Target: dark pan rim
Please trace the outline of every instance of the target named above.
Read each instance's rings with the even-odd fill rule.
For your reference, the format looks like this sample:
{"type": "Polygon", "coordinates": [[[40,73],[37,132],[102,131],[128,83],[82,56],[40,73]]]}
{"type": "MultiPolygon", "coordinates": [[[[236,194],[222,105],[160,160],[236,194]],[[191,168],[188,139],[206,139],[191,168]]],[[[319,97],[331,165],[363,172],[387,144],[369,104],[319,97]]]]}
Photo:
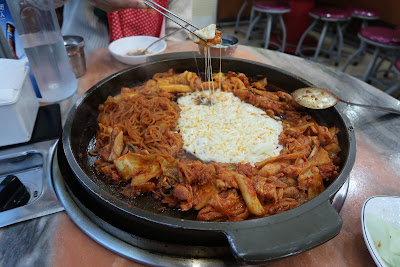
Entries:
{"type": "MultiPolygon", "coordinates": [[[[234,229],[238,230],[240,229],[256,227],[262,225],[266,225],[278,223],[300,215],[316,207],[329,200],[341,187],[348,177],[355,161],[356,147],[355,134],[348,118],[336,107],[333,108],[338,114],[346,128],[349,139],[349,145],[347,158],[337,179],[319,195],[306,203],[288,211],[278,214],[272,216],[249,220],[234,222],[208,222],[189,220],[170,217],[161,214],[157,214],[134,207],[130,207],[123,201],[112,197],[91,180],[80,167],[72,152],[70,137],[71,127],[79,105],[83,105],[86,99],[104,84],[118,76],[131,70],[145,67],[153,64],[157,64],[170,60],[166,59],[143,64],[125,69],[114,74],[104,79],[95,85],[84,94],[76,103],[68,114],[62,135],[63,148],[68,162],[71,168],[82,185],[96,195],[102,198],[102,200],[122,211],[142,219],[153,222],[166,225],[170,227],[199,230],[210,230],[224,232],[234,229]]],[[[284,70],[265,64],[242,59],[227,58],[231,61],[256,65],[276,71],[313,86],[311,83],[303,79],[284,70]]]]}

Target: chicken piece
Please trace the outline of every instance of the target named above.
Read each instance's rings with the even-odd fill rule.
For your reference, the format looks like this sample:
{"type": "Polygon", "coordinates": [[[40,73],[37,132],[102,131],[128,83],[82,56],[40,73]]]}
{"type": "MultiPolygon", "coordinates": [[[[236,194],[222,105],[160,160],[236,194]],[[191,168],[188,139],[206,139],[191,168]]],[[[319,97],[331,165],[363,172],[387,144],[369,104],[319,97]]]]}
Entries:
{"type": "Polygon", "coordinates": [[[193,197],[192,188],[189,186],[187,186],[187,187],[181,184],[179,184],[174,188],[173,193],[174,198],[175,198],[181,201],[180,204],[180,209],[183,211],[187,211],[191,209],[193,205],[193,197]]]}
{"type": "Polygon", "coordinates": [[[189,200],[191,193],[189,189],[183,185],[182,184],[179,184],[174,188],[173,192],[173,196],[181,201],[185,201],[189,200]]]}
{"type": "Polygon", "coordinates": [[[117,170],[122,179],[126,181],[132,178],[131,185],[136,186],[141,185],[147,182],[151,179],[156,177],[162,173],[161,167],[157,159],[157,155],[151,154],[147,155],[143,155],[135,153],[128,153],[114,160],[114,163],[117,170]]]}
{"type": "Polygon", "coordinates": [[[255,176],[253,180],[255,189],[258,197],[261,202],[276,202],[280,199],[281,199],[283,195],[283,191],[287,186],[288,185],[281,181],[277,178],[273,176],[272,176],[268,178],[264,177],[257,175],[259,176],[255,176]]]}
{"type": "Polygon", "coordinates": [[[207,221],[231,221],[244,220],[249,216],[249,212],[244,201],[241,199],[236,190],[232,189],[213,196],[210,200],[210,204],[205,207],[199,211],[197,218],[198,220],[207,221]]]}
{"type": "Polygon", "coordinates": [[[288,136],[295,137],[295,138],[299,136],[305,132],[308,128],[314,126],[314,123],[307,123],[305,124],[293,127],[288,127],[284,130],[284,134],[288,136]]]}
{"type": "Polygon", "coordinates": [[[201,89],[202,83],[201,85],[201,80],[195,72],[186,71],[180,74],[174,74],[167,76],[155,76],[152,78],[156,81],[156,85],[161,91],[173,93],[180,93],[189,92],[201,89]]]}
{"type": "Polygon", "coordinates": [[[185,85],[175,84],[173,85],[159,85],[159,87],[162,91],[170,93],[184,93],[191,92],[193,91],[191,87],[189,85],[185,85]]]}
{"type": "Polygon", "coordinates": [[[266,77],[256,82],[254,82],[253,81],[252,86],[260,90],[265,90],[265,88],[268,84],[268,81],[266,77]]]}
{"type": "Polygon", "coordinates": [[[211,205],[208,205],[206,206],[200,210],[197,216],[197,220],[202,221],[214,221],[216,222],[221,221],[225,221],[225,216],[211,205]]]}
{"type": "Polygon", "coordinates": [[[189,163],[179,162],[178,166],[179,168],[179,176],[180,182],[187,184],[195,184],[204,185],[211,181],[215,174],[215,171],[213,165],[209,165],[202,163],[199,161],[195,161],[189,163]]]}
{"type": "Polygon", "coordinates": [[[255,167],[260,168],[264,167],[267,164],[277,162],[289,162],[289,160],[297,160],[297,159],[305,156],[305,154],[303,151],[301,152],[290,154],[282,154],[276,157],[271,157],[264,160],[260,162],[255,163],[255,167]]]}
{"type": "Polygon", "coordinates": [[[156,187],[157,186],[153,183],[151,182],[147,182],[139,186],[133,186],[130,184],[124,187],[124,189],[120,193],[127,197],[132,198],[136,197],[144,193],[145,193],[153,191],[156,187]]]}
{"type": "Polygon", "coordinates": [[[236,172],[238,172],[238,173],[246,176],[250,178],[257,174],[258,173],[258,169],[254,167],[249,163],[244,163],[246,164],[240,163],[238,163],[237,166],[236,172]]]}
{"type": "Polygon", "coordinates": [[[340,146],[336,143],[332,143],[330,144],[325,146],[324,148],[328,153],[331,158],[335,157],[341,150],[340,146]]]}
{"type": "Polygon", "coordinates": [[[263,166],[260,170],[258,174],[262,176],[268,177],[280,173],[285,167],[289,165],[290,164],[284,161],[277,161],[279,162],[275,162],[269,163],[263,166]]]}
{"type": "Polygon", "coordinates": [[[116,128],[114,128],[111,135],[110,146],[111,144],[111,151],[109,156],[107,160],[111,162],[121,156],[122,151],[124,146],[123,137],[123,133],[120,129],[116,128]]]}
{"type": "Polygon", "coordinates": [[[125,92],[120,94],[113,97],[115,102],[120,102],[124,100],[128,100],[136,97],[140,95],[138,93],[129,91],[130,92],[125,92]]]}
{"type": "Polygon", "coordinates": [[[295,199],[299,198],[300,192],[296,187],[292,186],[288,187],[283,189],[283,196],[281,197],[286,198],[291,198],[295,199]]]}
{"type": "Polygon", "coordinates": [[[236,172],[222,167],[218,164],[214,164],[216,172],[216,177],[215,184],[217,188],[220,192],[223,191],[227,190],[229,188],[233,188],[238,189],[239,187],[235,178],[236,172]]]}
{"type": "Polygon", "coordinates": [[[311,167],[306,168],[302,171],[298,177],[298,186],[300,189],[307,190],[308,198],[311,199],[315,197],[321,193],[325,190],[325,187],[323,183],[322,177],[319,172],[318,168],[313,166],[309,166],[311,167]]]}
{"type": "Polygon", "coordinates": [[[320,147],[319,147],[316,153],[310,158],[309,163],[315,165],[319,165],[332,164],[332,161],[327,151],[320,147]]]}
{"type": "Polygon", "coordinates": [[[120,181],[121,179],[121,178],[115,169],[112,168],[112,166],[106,165],[107,166],[100,167],[101,172],[109,179],[116,181],[120,181]]]}
{"type": "Polygon", "coordinates": [[[166,156],[159,156],[157,159],[159,163],[162,170],[162,172],[165,177],[169,177],[173,179],[174,181],[178,181],[179,179],[178,162],[175,158],[166,156]]]}
{"type": "Polygon", "coordinates": [[[288,198],[284,198],[275,203],[267,204],[264,206],[266,211],[270,215],[281,213],[288,210],[292,209],[300,205],[300,203],[294,199],[288,198]]]}
{"type": "Polygon", "coordinates": [[[211,183],[211,182],[201,186],[194,185],[196,186],[192,186],[193,194],[193,209],[196,210],[200,210],[206,206],[209,202],[209,201],[214,195],[218,194],[218,192],[215,186],[211,183]]]}
{"type": "Polygon", "coordinates": [[[327,127],[323,126],[318,126],[317,128],[318,132],[318,136],[319,140],[320,141],[322,145],[326,145],[334,142],[334,137],[327,127]]]}
{"type": "Polygon", "coordinates": [[[318,168],[320,172],[320,174],[323,180],[330,180],[332,181],[336,179],[338,175],[339,175],[337,171],[340,168],[332,164],[328,164],[326,165],[322,165],[318,166],[318,168]]]}
{"type": "Polygon", "coordinates": [[[303,167],[301,166],[291,165],[287,165],[282,171],[283,174],[293,177],[297,177],[303,169],[303,167]]]}
{"type": "Polygon", "coordinates": [[[254,188],[252,181],[248,178],[247,177],[240,174],[235,174],[235,178],[237,182],[243,198],[250,212],[255,215],[260,216],[264,215],[265,211],[258,198],[257,199],[257,194],[254,188]]]}

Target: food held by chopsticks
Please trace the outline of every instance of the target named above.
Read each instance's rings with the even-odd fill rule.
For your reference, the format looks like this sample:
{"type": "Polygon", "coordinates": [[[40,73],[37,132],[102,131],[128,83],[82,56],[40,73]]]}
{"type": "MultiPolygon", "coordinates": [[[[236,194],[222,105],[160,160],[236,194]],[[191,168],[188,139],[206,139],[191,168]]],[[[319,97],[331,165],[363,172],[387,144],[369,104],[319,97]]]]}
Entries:
{"type": "Polygon", "coordinates": [[[197,35],[191,34],[190,33],[190,38],[192,41],[205,47],[208,47],[216,45],[221,43],[222,41],[221,35],[221,31],[217,30],[215,24],[210,24],[208,26],[193,32],[197,35]],[[206,40],[206,41],[203,40],[199,38],[200,37],[206,40]]]}

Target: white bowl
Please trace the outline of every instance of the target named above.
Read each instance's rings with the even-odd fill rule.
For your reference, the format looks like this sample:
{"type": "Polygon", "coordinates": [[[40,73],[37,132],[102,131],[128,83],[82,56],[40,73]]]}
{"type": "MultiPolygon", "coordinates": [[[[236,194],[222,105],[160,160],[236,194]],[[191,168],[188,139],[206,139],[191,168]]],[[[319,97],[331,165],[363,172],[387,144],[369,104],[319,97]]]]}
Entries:
{"type": "Polygon", "coordinates": [[[381,246],[379,250],[386,250],[388,242],[393,242],[391,235],[387,232],[394,228],[396,232],[400,229],[400,197],[392,196],[375,196],[366,200],[362,208],[361,217],[361,222],[364,239],[368,249],[373,259],[378,267],[385,267],[389,265],[383,260],[377,246],[381,246]]]}
{"type": "Polygon", "coordinates": [[[133,56],[125,55],[129,52],[132,52],[138,50],[143,50],[155,41],[160,38],[149,36],[132,36],[130,37],[126,37],[116,40],[109,44],[108,49],[115,59],[123,63],[130,65],[134,65],[144,63],[148,57],[154,55],[162,53],[166,48],[166,42],[163,40],[160,41],[151,46],[148,50],[151,54],[139,56],[133,56]]]}

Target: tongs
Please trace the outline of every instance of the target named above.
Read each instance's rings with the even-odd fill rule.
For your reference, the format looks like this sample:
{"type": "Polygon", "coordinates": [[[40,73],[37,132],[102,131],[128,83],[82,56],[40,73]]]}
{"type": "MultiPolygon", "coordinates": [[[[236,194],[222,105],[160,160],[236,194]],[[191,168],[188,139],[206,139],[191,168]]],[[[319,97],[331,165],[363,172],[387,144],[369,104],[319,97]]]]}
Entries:
{"type": "Polygon", "coordinates": [[[153,9],[157,12],[161,14],[165,17],[169,19],[174,22],[180,26],[184,29],[196,36],[200,39],[206,42],[208,41],[204,39],[204,38],[195,33],[193,30],[189,29],[190,26],[196,29],[197,30],[199,30],[199,28],[188,22],[172,12],[158,4],[150,0],[143,0],[141,1],[149,7],[153,9]],[[183,25],[168,15],[166,14],[167,13],[169,14],[178,19],[181,21],[185,22],[185,25],[183,25]],[[166,13],[163,12],[161,10],[165,11],[166,12],[166,13]]]}

